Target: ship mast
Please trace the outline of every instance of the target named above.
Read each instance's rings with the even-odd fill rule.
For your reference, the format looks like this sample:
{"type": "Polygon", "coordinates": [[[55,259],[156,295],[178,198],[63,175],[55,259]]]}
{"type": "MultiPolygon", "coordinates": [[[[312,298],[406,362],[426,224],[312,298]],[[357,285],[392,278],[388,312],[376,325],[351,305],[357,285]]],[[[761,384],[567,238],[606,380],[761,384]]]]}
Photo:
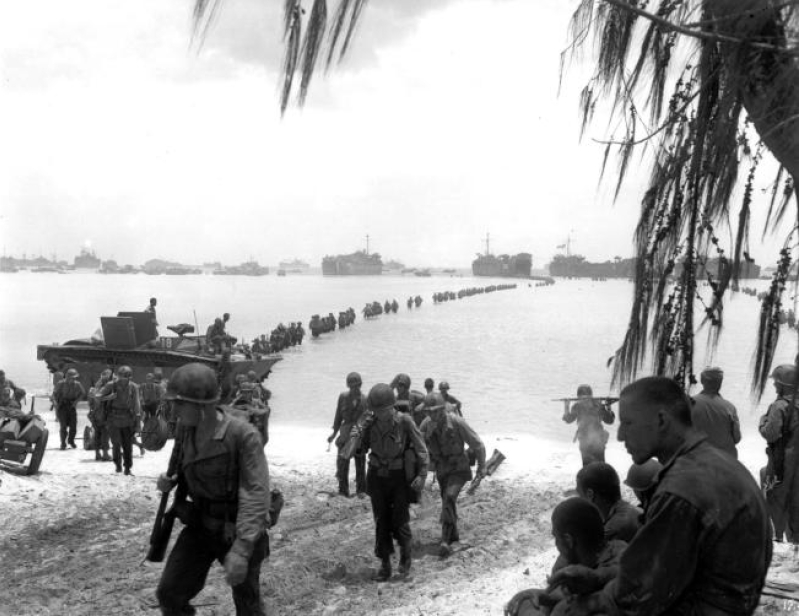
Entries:
{"type": "Polygon", "coordinates": [[[369,236],[367,233],[366,238],[366,253],[365,253],[368,257],[369,253],[369,236]]]}
{"type": "Polygon", "coordinates": [[[490,256],[490,235],[491,234],[487,233],[485,242],[486,246],[486,256],[490,256]]]}

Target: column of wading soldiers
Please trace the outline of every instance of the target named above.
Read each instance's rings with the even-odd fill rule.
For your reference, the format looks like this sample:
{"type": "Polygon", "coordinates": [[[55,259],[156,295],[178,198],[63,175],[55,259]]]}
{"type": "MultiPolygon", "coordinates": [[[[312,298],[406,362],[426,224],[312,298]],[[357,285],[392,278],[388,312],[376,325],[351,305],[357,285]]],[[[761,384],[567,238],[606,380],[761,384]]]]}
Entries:
{"type": "MultiPolygon", "coordinates": [[[[762,494],[744,467],[692,426],[691,402],[673,380],[650,376],[627,387],[621,392],[619,437],[635,462],[626,482],[635,489],[645,509],[642,525],[620,557],[618,548],[609,549],[600,523],[620,509],[617,502],[599,500],[612,493],[614,472],[594,472],[590,463],[578,479],[579,498],[569,499],[553,513],[553,531],[557,547],[567,564],[554,572],[547,589],[514,597],[505,610],[513,614],[550,613],[551,607],[567,601],[570,613],[658,614],[677,609],[700,613],[752,614],[757,604],[771,556],[771,528],[762,494]],[[655,464],[654,457],[662,463],[655,476],[641,483],[641,477],[655,464]],[[751,558],[737,558],[743,548],[751,558]],[[569,590],[558,598],[558,588],[569,590]]],[[[423,402],[427,412],[420,430],[409,414],[396,411],[397,397],[390,385],[376,384],[365,400],[369,412],[359,416],[352,431],[355,450],[370,454],[366,484],[376,522],[375,555],[381,560],[376,580],[390,578],[395,539],[400,547],[399,573],[406,576],[411,567],[408,503],[424,484],[428,463],[427,438],[435,435],[433,425],[458,425],[451,411],[440,421],[440,399],[434,395],[423,402]]],[[[222,518],[215,518],[211,509],[201,518],[202,528],[184,529],[164,571],[158,595],[165,614],[187,613],[188,600],[202,588],[207,570],[214,558],[223,562],[240,614],[264,612],[242,611],[240,601],[259,599],[257,579],[264,550],[249,548],[266,539],[266,528],[239,518],[243,499],[261,513],[252,519],[264,520],[263,507],[268,505],[268,486],[240,467],[236,479],[256,489],[258,497],[250,500],[240,488],[220,499],[203,493],[202,442],[199,429],[191,436],[182,433],[180,443],[195,454],[183,458],[180,468],[195,507],[205,512],[203,502],[227,502],[222,518]],[[240,526],[248,539],[238,549],[236,541],[240,526]],[[229,534],[213,539],[224,527],[229,534]]],[[[184,405],[178,408],[183,426],[205,425],[205,435],[224,436],[223,424],[241,424],[214,409],[219,393],[215,385],[202,388],[187,377],[174,384],[169,396],[184,405]]],[[[259,468],[262,448],[239,451],[232,444],[225,455],[243,455],[259,468]]],[[[168,489],[182,480],[180,476],[159,479],[159,489],[168,489]]],[[[442,515],[442,538],[452,535],[451,520],[442,515]]],[[[775,384],[786,384],[792,378],[775,371],[775,384]]],[[[268,477],[264,458],[259,478],[268,477]]],[[[465,442],[472,436],[465,432],[461,436],[465,442]]]]}

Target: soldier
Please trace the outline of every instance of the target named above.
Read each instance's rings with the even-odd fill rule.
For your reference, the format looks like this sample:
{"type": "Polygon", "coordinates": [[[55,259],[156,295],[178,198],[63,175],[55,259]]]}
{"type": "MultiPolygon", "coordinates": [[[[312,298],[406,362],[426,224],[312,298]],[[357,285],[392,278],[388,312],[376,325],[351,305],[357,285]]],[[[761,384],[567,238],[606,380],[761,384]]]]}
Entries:
{"type": "MultiPolygon", "coordinates": [[[[0,370],[0,389],[10,389],[13,395],[17,388],[13,381],[7,379],[4,370],[0,370]]],[[[61,381],[56,381],[54,377],[53,383],[54,387],[61,381]]]]}
{"type": "Polygon", "coordinates": [[[426,479],[428,463],[428,453],[423,439],[416,425],[408,415],[397,412],[395,406],[396,400],[392,387],[381,383],[372,387],[367,398],[369,412],[353,430],[353,436],[361,438],[360,449],[365,452],[369,451],[367,478],[367,492],[370,496],[376,527],[375,555],[381,560],[381,566],[375,577],[376,581],[387,581],[392,575],[391,555],[394,551],[393,538],[400,546],[399,574],[403,576],[409,575],[412,562],[411,546],[412,536],[409,521],[409,490],[418,496],[426,479]]]}
{"type": "Polygon", "coordinates": [[[231,586],[237,616],[266,616],[260,593],[260,572],[263,560],[269,553],[267,526],[270,497],[268,467],[259,435],[253,427],[222,412],[216,407],[220,394],[214,371],[199,363],[183,365],[172,373],[166,398],[172,400],[180,420],[180,426],[173,455],[178,456],[178,474],[170,478],[162,473],[157,482],[158,489],[166,493],[179,483],[185,487],[188,495],[184,510],[186,525],[177,539],[165,565],[156,593],[163,616],[176,616],[195,613],[189,602],[203,589],[210,566],[216,560],[224,564],[226,581],[231,586]]]}
{"type": "Polygon", "coordinates": [[[110,369],[104,369],[94,387],[90,390],[89,399],[89,409],[88,418],[91,423],[94,430],[95,448],[95,460],[100,461],[112,461],[109,451],[110,444],[107,421],[106,403],[98,400],[98,394],[107,383],[111,381],[113,374],[110,369]]]}
{"type": "Polygon", "coordinates": [[[422,422],[420,430],[424,436],[428,447],[431,463],[435,468],[436,478],[439,484],[442,503],[441,521],[442,527],[440,555],[445,558],[453,552],[453,544],[459,543],[459,534],[457,526],[457,498],[464,484],[473,479],[469,457],[465,448],[466,444],[476,457],[477,465],[476,475],[481,478],[485,473],[486,452],[482,441],[473,429],[466,423],[464,419],[453,412],[447,412],[447,404],[440,394],[431,393],[426,396],[424,406],[429,416],[422,422]]]}
{"type": "Polygon", "coordinates": [[[799,544],[799,412],[796,405],[796,393],[797,379],[795,366],[789,364],[777,366],[772,372],[777,398],[759,420],[759,431],[768,444],[766,449],[768,460],[766,468],[761,471],[764,489],[777,542],[783,540],[783,534],[795,545],[799,544]]]}
{"type": "MultiPolygon", "coordinates": [[[[338,494],[349,498],[349,474],[350,460],[344,453],[344,448],[350,437],[352,429],[366,411],[366,398],[361,392],[362,380],[360,375],[356,372],[351,372],[346,379],[348,390],[339,394],[331,435],[327,439],[329,443],[335,442],[338,449],[337,464],[338,494]]],[[[365,453],[360,449],[354,454],[356,485],[356,495],[360,497],[366,493],[365,468],[365,453]]]]}
{"type": "Polygon", "coordinates": [[[707,434],[709,442],[737,458],[737,452],[736,445],[741,439],[740,425],[735,406],[721,396],[720,391],[723,380],[723,372],[720,368],[712,367],[702,371],[700,377],[703,388],[701,392],[694,396],[691,412],[693,426],[698,430],[707,434]]]}
{"type": "Polygon", "coordinates": [[[297,325],[297,341],[299,345],[302,345],[302,341],[305,335],[305,331],[303,327],[301,322],[298,321],[296,325],[297,325]]]}
{"type": "Polygon", "coordinates": [[[61,450],[65,450],[68,442],[71,448],[76,448],[75,439],[77,427],[77,402],[86,397],[86,393],[81,383],[77,381],[78,373],[73,367],[66,371],[65,379],[59,383],[53,394],[56,407],[57,418],[60,425],[61,450]]]}
{"type": "MultiPolygon", "coordinates": [[[[563,584],[571,592],[582,594],[601,588],[602,583],[611,580],[617,574],[620,560],[626,547],[625,542],[618,540],[608,540],[604,537],[601,515],[595,507],[581,498],[570,498],[556,505],[551,517],[552,532],[559,555],[553,567],[551,580],[556,575],[565,578],[573,571],[581,569],[590,570],[594,580],[593,588],[572,588],[567,581],[563,584]]],[[[506,606],[504,612],[505,616],[532,616],[562,612],[553,608],[566,603],[566,596],[562,589],[551,582],[547,589],[529,589],[518,592],[506,606]]]]}
{"type": "Polygon", "coordinates": [[[162,394],[161,387],[155,382],[153,373],[147,373],[145,379],[145,383],[140,385],[141,404],[145,419],[155,415],[157,413],[162,394]]]}
{"type": "Polygon", "coordinates": [[[410,390],[411,382],[409,375],[401,373],[396,375],[392,382],[391,387],[396,389],[396,402],[397,410],[403,413],[410,414],[421,404],[424,402],[424,395],[417,391],[410,390]]]}
{"type": "Polygon", "coordinates": [[[153,338],[158,338],[158,330],[157,328],[159,324],[157,320],[156,310],[157,300],[155,297],[150,298],[148,306],[143,311],[151,314],[151,320],[152,326],[153,338]]]}
{"type": "Polygon", "coordinates": [[[441,381],[439,384],[439,391],[443,397],[445,401],[451,405],[453,405],[457,414],[462,417],[462,413],[461,409],[462,405],[460,401],[456,397],[452,396],[449,392],[450,387],[447,381],[441,381]]]}
{"type": "Polygon", "coordinates": [[[563,421],[570,424],[577,420],[578,428],[574,439],[579,441],[583,466],[596,461],[604,462],[604,454],[609,435],[602,426],[602,422],[612,424],[615,419],[615,415],[609,408],[592,397],[592,388],[587,385],[580,385],[577,390],[577,395],[580,400],[564,413],[563,421]]]}
{"type": "Polygon", "coordinates": [[[603,462],[593,462],[583,467],[577,474],[576,481],[577,492],[579,496],[593,503],[601,513],[605,530],[605,537],[609,540],[617,539],[627,542],[631,541],[637,532],[640,525],[639,519],[642,511],[621,498],[620,482],[618,474],[612,466],[603,462]]]}
{"type": "Polygon", "coordinates": [[[243,382],[233,401],[226,408],[230,410],[232,416],[242,419],[253,425],[260,434],[263,446],[267,445],[269,438],[268,423],[271,410],[260,398],[257,394],[256,386],[249,382],[243,382]]]}
{"type": "Polygon", "coordinates": [[[427,377],[424,382],[424,387],[427,395],[434,393],[435,384],[433,379],[429,377],[427,377]]]}
{"type": "Polygon", "coordinates": [[[226,338],[224,322],[221,318],[216,318],[213,324],[208,329],[206,333],[206,343],[213,353],[217,355],[222,353],[222,349],[226,338]]]}
{"type": "Polygon", "coordinates": [[[136,427],[141,418],[141,411],[138,387],[132,380],[132,369],[127,366],[121,366],[117,371],[117,379],[104,385],[97,395],[100,400],[107,402],[107,423],[112,444],[113,459],[117,473],[122,472],[124,462],[124,475],[132,475],[132,448],[136,427]]]}

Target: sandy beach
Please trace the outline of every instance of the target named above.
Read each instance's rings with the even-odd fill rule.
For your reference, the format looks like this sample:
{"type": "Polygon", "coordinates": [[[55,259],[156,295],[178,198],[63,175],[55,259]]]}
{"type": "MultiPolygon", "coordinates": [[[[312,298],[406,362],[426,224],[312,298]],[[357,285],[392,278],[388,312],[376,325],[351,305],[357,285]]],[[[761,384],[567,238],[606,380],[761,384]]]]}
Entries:
{"type": "MultiPolygon", "coordinates": [[[[369,580],[379,561],[372,555],[374,531],[369,500],[335,496],[335,450],[326,451],[327,428],[316,429],[275,425],[266,449],[273,486],[281,488],[287,501],[278,525],[271,532],[271,556],[262,572],[262,589],[270,614],[426,615],[501,614],[504,603],[518,590],[543,585],[556,555],[550,532],[550,512],[573,484],[579,465],[578,449],[526,435],[483,435],[488,452],[498,449],[508,457],[494,476],[486,479],[474,495],[461,494],[459,510],[463,549],[444,561],[438,557],[440,497],[428,482],[422,504],[413,507],[414,559],[412,579],[378,584],[369,580]]],[[[167,464],[171,441],[163,451],[134,454],[134,478],[117,475],[111,463],[95,462],[91,451],[52,449],[53,437],[40,474],[29,478],[1,471],[0,497],[5,514],[0,539],[0,552],[5,555],[5,582],[0,593],[0,613],[4,616],[45,615],[156,614],[157,606],[154,593],[163,565],[143,562],[159,496],[154,480],[167,464]]],[[[200,615],[233,614],[232,600],[220,567],[213,567],[205,589],[195,600],[200,615]]],[[[793,581],[799,573],[799,561],[782,545],[777,545],[770,580],[793,581]]],[[[795,611],[799,604],[765,596],[758,613],[777,614],[795,611]]],[[[611,442],[607,460],[619,469],[626,469],[630,461],[618,443],[611,442]]],[[[751,468],[757,461],[757,448],[744,449],[742,459],[751,468]]],[[[50,429],[58,429],[50,413],[44,413],[50,429]]],[[[80,426],[86,421],[82,408],[80,426]]]]}

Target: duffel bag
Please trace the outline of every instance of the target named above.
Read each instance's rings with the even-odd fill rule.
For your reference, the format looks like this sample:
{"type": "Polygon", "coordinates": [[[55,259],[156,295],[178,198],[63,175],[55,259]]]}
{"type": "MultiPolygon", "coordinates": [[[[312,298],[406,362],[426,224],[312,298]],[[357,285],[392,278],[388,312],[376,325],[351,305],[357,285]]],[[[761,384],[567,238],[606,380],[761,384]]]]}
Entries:
{"type": "Polygon", "coordinates": [[[169,433],[168,425],[165,419],[158,415],[153,415],[144,420],[141,432],[141,441],[144,448],[149,451],[158,451],[163,448],[167,441],[169,433]]]}

